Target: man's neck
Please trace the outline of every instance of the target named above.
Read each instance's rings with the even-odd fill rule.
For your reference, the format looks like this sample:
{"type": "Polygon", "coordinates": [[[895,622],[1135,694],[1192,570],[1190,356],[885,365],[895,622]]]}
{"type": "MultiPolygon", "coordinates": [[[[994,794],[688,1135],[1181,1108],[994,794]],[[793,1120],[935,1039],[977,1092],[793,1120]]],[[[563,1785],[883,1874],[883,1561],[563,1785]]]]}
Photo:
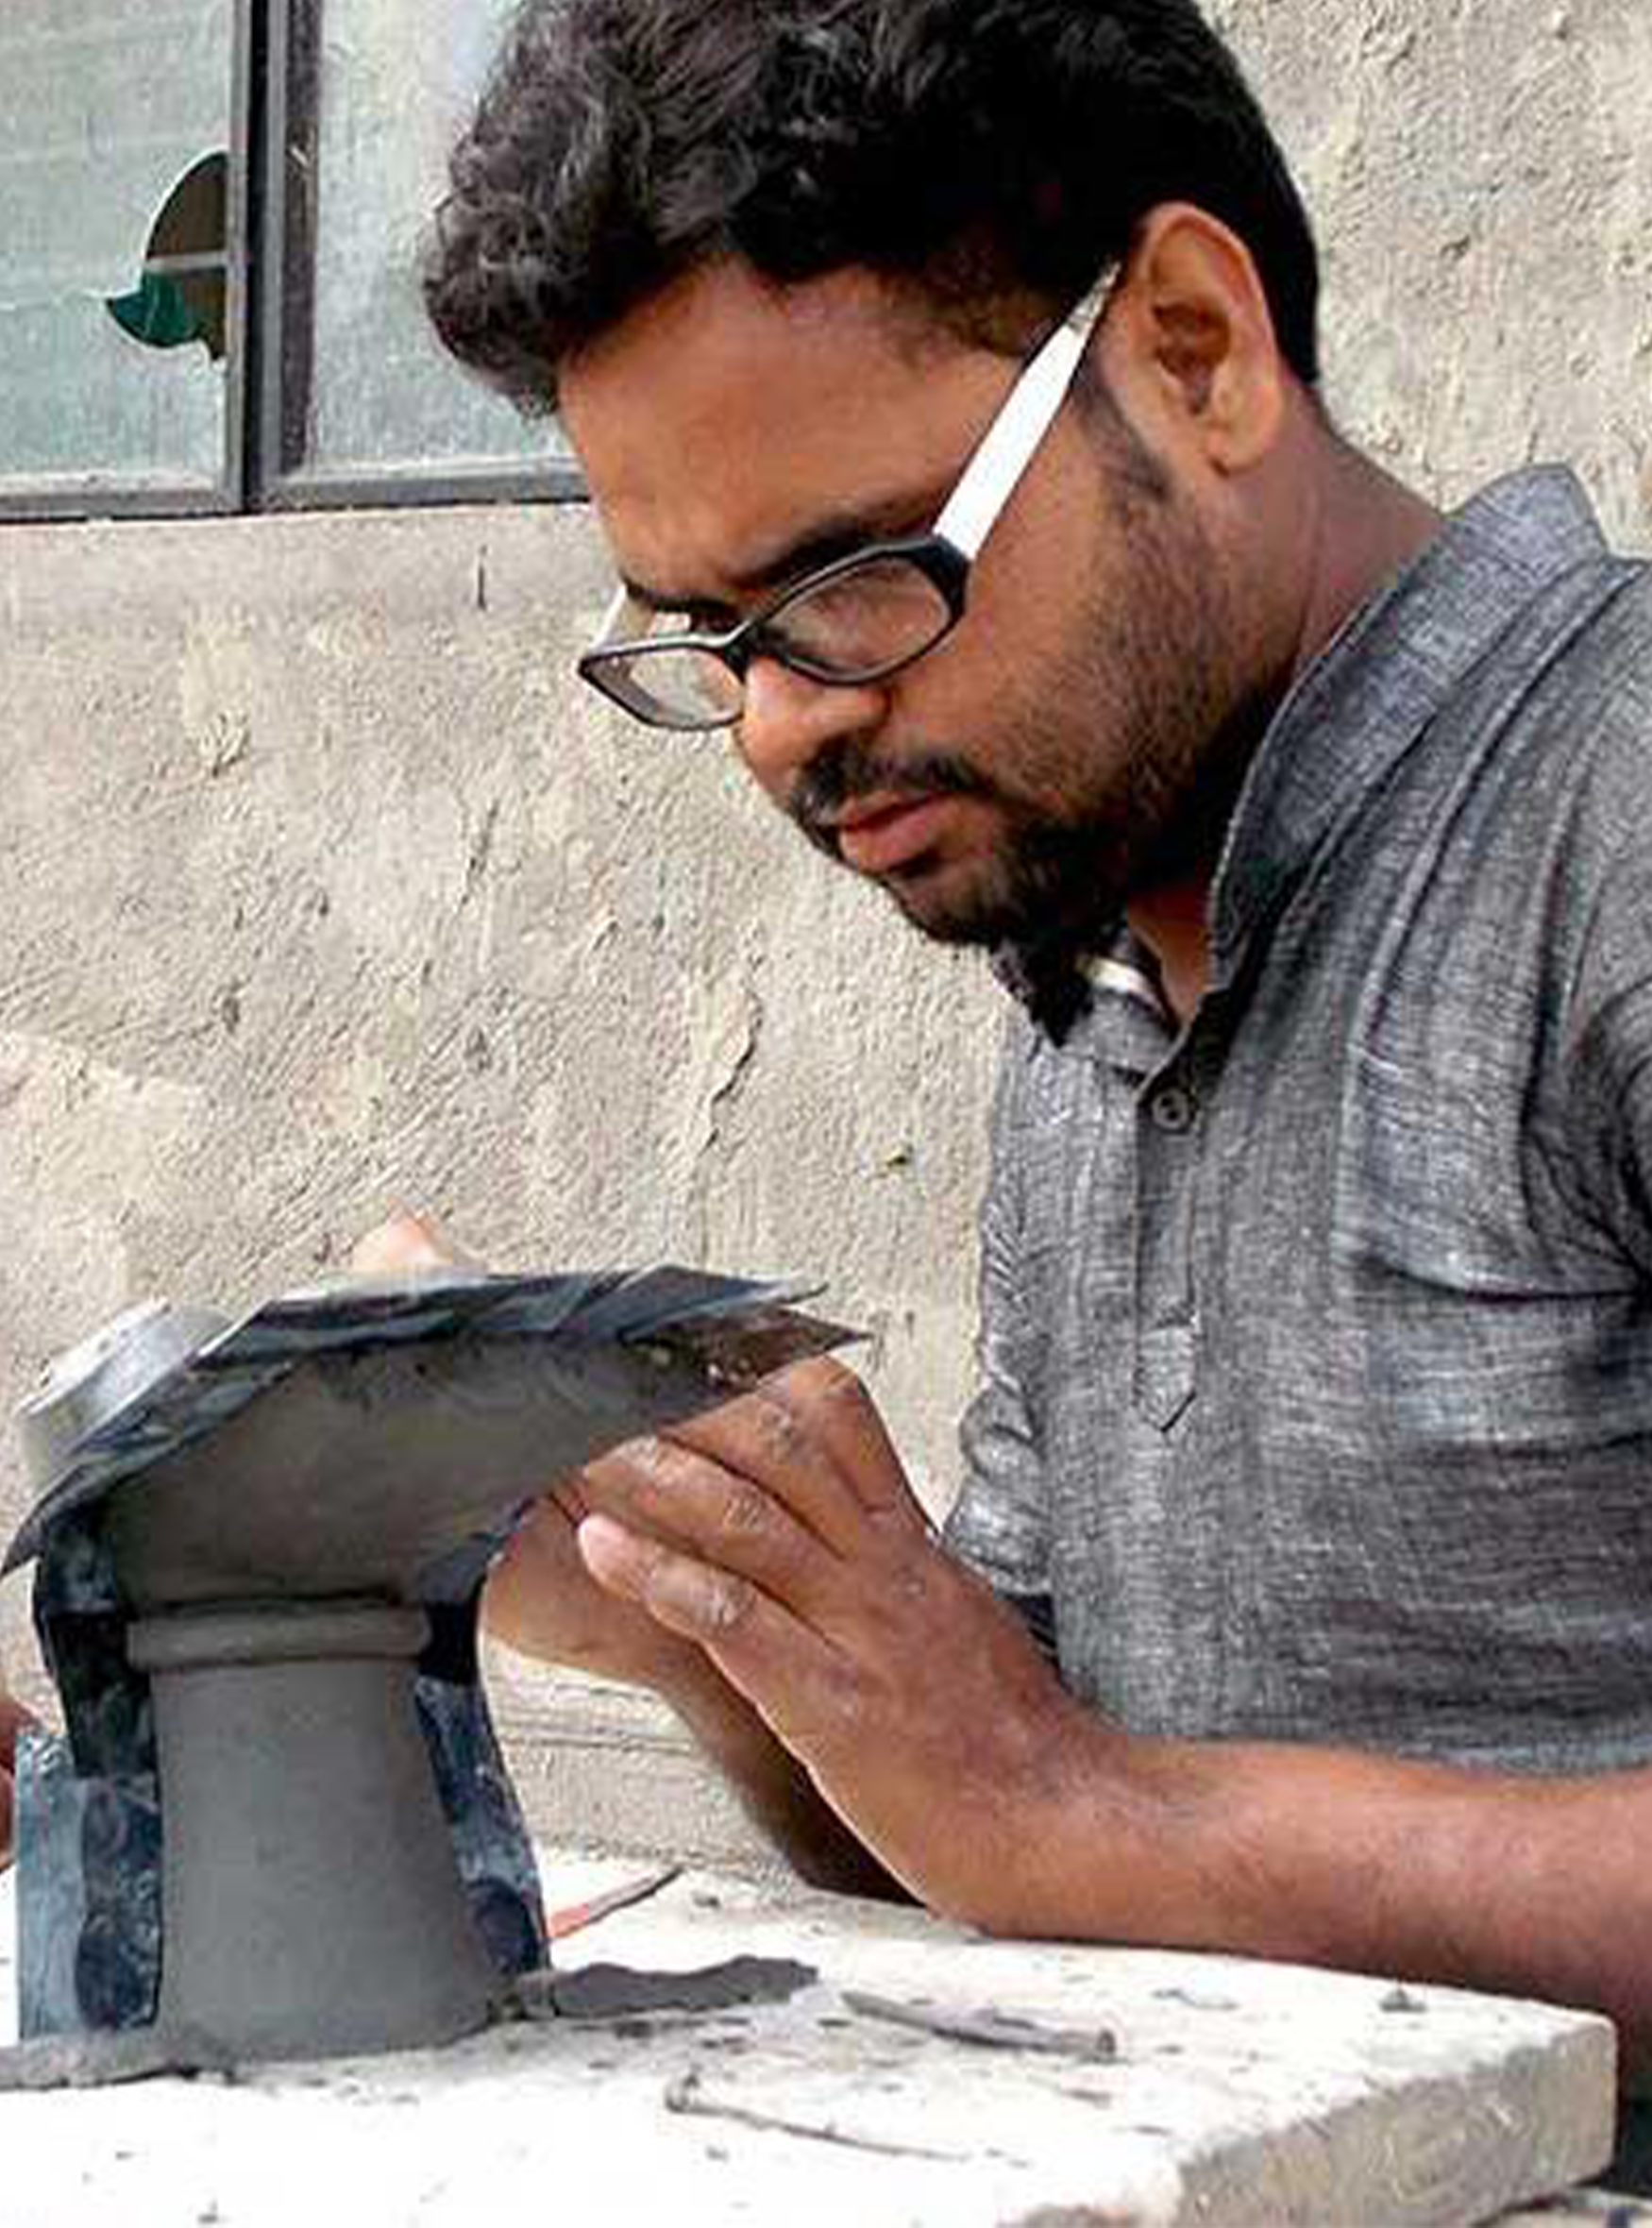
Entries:
{"type": "Polygon", "coordinates": [[[1185,1025],[1197,1008],[1207,984],[1209,966],[1208,901],[1211,876],[1202,874],[1172,886],[1159,887],[1130,903],[1126,913],[1132,930],[1156,960],[1164,1002],[1178,1022],[1185,1025]]]}
{"type": "MultiPolygon", "coordinates": [[[[1298,677],[1319,657],[1356,611],[1390,582],[1437,537],[1444,521],[1441,514],[1350,447],[1330,441],[1324,452],[1315,522],[1311,586],[1294,636],[1294,646],[1273,696],[1281,702],[1298,677]]],[[[1157,959],[1165,1000],[1178,1021],[1185,1025],[1198,1007],[1209,979],[1209,894],[1217,864],[1213,858],[1206,869],[1133,898],[1126,910],[1131,928],[1157,959]]]]}
{"type": "Polygon", "coordinates": [[[1291,683],[1319,657],[1357,609],[1385,588],[1438,537],[1445,523],[1445,515],[1350,447],[1333,441],[1324,465],[1310,596],[1305,608],[1291,683]]]}

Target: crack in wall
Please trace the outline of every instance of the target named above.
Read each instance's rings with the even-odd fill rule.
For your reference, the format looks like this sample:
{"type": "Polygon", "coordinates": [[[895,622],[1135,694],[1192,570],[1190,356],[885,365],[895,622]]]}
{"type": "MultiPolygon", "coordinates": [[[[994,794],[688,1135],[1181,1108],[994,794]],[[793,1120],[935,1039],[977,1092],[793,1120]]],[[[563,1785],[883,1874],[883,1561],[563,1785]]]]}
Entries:
{"type": "Polygon", "coordinates": [[[723,1080],[714,1088],[706,1103],[702,1137],[694,1157],[699,1169],[722,1147],[725,1118],[736,1109],[759,1055],[767,1016],[765,1003],[756,986],[755,970],[748,970],[745,986],[746,1000],[741,1038],[723,1080]]]}
{"type": "Polygon", "coordinates": [[[496,796],[488,803],[468,847],[464,886],[459,902],[459,909],[463,909],[476,896],[486,877],[492,861],[503,802],[496,796]]]}
{"type": "Polygon", "coordinates": [[[743,973],[741,1004],[729,1046],[720,1063],[721,1072],[701,1101],[695,1139],[689,1151],[685,1190],[688,1218],[702,1256],[710,1244],[712,1181],[727,1151],[727,1131],[731,1117],[738,1110],[758,1066],[767,1018],[766,1002],[760,987],[761,955],[749,954],[743,973]]]}

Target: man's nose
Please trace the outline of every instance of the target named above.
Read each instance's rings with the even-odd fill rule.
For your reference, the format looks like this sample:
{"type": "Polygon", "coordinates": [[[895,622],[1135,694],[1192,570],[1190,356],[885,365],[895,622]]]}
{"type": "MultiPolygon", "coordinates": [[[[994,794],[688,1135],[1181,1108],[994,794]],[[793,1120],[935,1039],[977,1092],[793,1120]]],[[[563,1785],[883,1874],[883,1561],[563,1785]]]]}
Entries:
{"type": "Polygon", "coordinates": [[[746,675],[744,707],[735,733],[739,750],[753,776],[770,796],[783,803],[796,780],[827,744],[868,734],[883,721],[887,708],[886,690],[882,684],[826,684],[796,673],[771,658],[754,658],[746,675]]]}

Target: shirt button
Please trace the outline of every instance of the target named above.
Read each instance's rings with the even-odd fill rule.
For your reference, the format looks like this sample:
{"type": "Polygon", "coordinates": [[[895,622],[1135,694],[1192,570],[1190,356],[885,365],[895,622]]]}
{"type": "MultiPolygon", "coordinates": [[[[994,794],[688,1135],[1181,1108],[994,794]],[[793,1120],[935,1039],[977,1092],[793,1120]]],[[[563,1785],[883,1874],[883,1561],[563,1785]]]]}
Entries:
{"type": "Polygon", "coordinates": [[[1172,1135],[1185,1135],[1194,1127],[1198,1115],[1198,1104],[1193,1092],[1181,1085],[1170,1085],[1155,1092],[1149,1104],[1149,1117],[1160,1131],[1172,1135]]]}

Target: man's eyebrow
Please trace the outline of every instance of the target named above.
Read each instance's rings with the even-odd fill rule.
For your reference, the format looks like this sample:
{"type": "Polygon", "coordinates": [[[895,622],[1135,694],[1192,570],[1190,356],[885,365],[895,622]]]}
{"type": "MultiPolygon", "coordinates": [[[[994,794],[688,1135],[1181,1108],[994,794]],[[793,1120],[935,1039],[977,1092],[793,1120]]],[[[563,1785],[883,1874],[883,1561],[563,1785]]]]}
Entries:
{"type": "MultiPolygon", "coordinates": [[[[777,550],[726,575],[726,587],[747,597],[777,592],[804,576],[853,553],[871,543],[918,532],[938,512],[945,491],[909,492],[832,515],[817,523],[777,550]]],[[[626,575],[623,582],[632,597],[648,609],[666,613],[730,608],[724,599],[702,594],[675,594],[626,575]]]]}
{"type": "Polygon", "coordinates": [[[743,594],[755,594],[782,588],[801,576],[851,554],[868,544],[919,531],[939,509],[939,500],[928,490],[909,491],[834,515],[817,523],[771,554],[730,575],[731,584],[743,594]]]}

